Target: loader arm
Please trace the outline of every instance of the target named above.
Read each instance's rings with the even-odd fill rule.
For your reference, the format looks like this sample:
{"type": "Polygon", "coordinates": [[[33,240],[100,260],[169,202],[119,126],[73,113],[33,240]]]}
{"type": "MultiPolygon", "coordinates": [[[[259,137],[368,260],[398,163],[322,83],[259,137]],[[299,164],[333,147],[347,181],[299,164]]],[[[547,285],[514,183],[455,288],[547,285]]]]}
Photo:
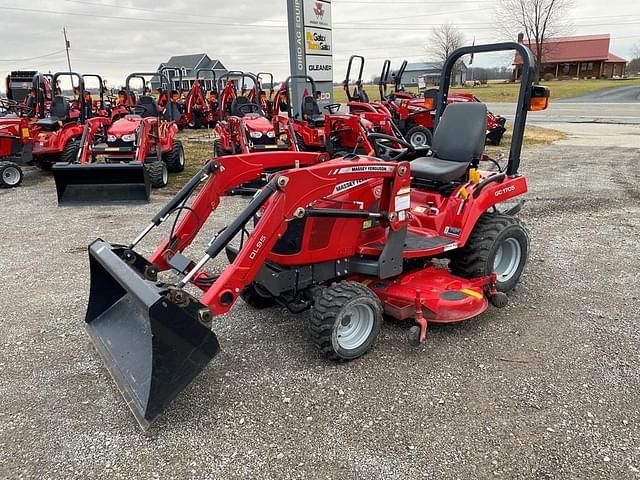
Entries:
{"type": "MultiPolygon", "coordinates": [[[[283,152],[276,154],[266,152],[247,155],[229,156],[213,160],[209,169],[211,173],[182,220],[174,231],[174,235],[165,239],[151,256],[150,260],[161,272],[170,269],[167,259],[176,253],[181,253],[189,246],[209,217],[217,208],[220,203],[220,199],[233,189],[252,181],[259,180],[265,172],[309,166],[324,162],[328,155],[321,153],[283,152]]],[[[176,201],[170,202],[171,208],[165,208],[159,217],[163,217],[179,208],[183,200],[179,194],[176,201]]]]}
{"type": "Polygon", "coordinates": [[[396,211],[396,200],[410,191],[410,176],[408,163],[385,163],[366,158],[363,159],[333,161],[303,169],[291,170],[275,174],[265,189],[257,195],[241,216],[211,243],[205,256],[177,287],[203,274],[202,268],[208,260],[216,257],[244,227],[263,204],[264,209],[256,226],[243,244],[234,260],[205,292],[200,301],[211,310],[213,315],[221,315],[229,311],[245,287],[253,281],[277,242],[285,232],[290,221],[303,217],[309,213],[309,208],[314,202],[328,197],[341,190],[340,186],[362,181],[383,180],[380,204],[381,223],[388,226],[394,231],[401,230],[408,222],[407,211],[396,211]]]}

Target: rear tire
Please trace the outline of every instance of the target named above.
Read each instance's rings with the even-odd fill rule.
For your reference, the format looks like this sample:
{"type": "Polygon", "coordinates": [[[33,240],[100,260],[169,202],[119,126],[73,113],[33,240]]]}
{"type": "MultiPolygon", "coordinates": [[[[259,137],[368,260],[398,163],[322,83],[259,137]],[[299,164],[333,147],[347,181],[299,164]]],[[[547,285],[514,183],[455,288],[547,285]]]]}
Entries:
{"type": "Polygon", "coordinates": [[[494,271],[498,274],[496,289],[500,292],[507,293],[514,289],[519,281],[527,262],[529,250],[529,236],[522,222],[518,219],[509,215],[484,213],[479,219],[466,245],[461,249],[452,252],[451,261],[449,266],[453,274],[466,278],[475,278],[491,275],[494,271]]]}
{"type": "Polygon", "coordinates": [[[192,120],[186,125],[190,129],[201,129],[203,125],[203,114],[202,112],[198,110],[194,110],[192,113],[192,120]]]}
{"type": "Polygon", "coordinates": [[[344,281],[332,285],[324,289],[317,297],[311,313],[310,330],[312,342],[319,348],[321,355],[328,359],[346,361],[355,359],[365,354],[374,343],[380,331],[383,319],[381,302],[373,292],[359,283],[344,281]]]}
{"type": "Polygon", "coordinates": [[[67,141],[60,157],[60,161],[64,163],[76,163],[78,153],[80,149],[80,138],[74,138],[67,141]]]}
{"type": "Polygon", "coordinates": [[[222,146],[222,142],[218,139],[217,138],[214,142],[213,146],[214,150],[214,156],[215,158],[219,158],[225,156],[225,154],[224,150],[222,146]]]}
{"type": "Polygon", "coordinates": [[[174,140],[172,150],[168,153],[163,156],[163,160],[167,167],[169,173],[178,173],[184,171],[185,167],[185,155],[183,146],[180,141],[174,140]]]}
{"type": "Polygon", "coordinates": [[[0,164],[0,188],[15,188],[19,186],[23,181],[24,175],[22,170],[16,163],[8,161],[2,161],[0,164]]]}
{"type": "Polygon", "coordinates": [[[430,130],[425,127],[421,126],[417,126],[410,129],[407,133],[405,137],[407,141],[416,148],[425,147],[431,146],[432,142],[432,134],[430,130]]]}
{"type": "Polygon", "coordinates": [[[303,138],[300,134],[296,133],[295,134],[295,138],[298,149],[301,152],[306,152],[311,150],[305,145],[303,138]]]}
{"type": "Polygon", "coordinates": [[[152,187],[157,189],[166,187],[168,183],[168,172],[167,165],[162,161],[155,161],[153,162],[145,163],[144,166],[148,174],[152,187]]]}

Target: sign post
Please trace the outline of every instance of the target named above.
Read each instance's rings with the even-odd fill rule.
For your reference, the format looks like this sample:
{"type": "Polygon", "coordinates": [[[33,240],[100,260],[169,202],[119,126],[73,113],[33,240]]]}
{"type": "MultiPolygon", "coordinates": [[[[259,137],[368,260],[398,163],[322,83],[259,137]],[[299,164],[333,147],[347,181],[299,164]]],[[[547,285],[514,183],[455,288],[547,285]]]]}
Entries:
{"type": "MultiPolygon", "coordinates": [[[[305,75],[313,78],[320,96],[319,103],[321,107],[333,103],[333,54],[331,8],[331,0],[287,0],[290,54],[290,63],[291,75],[305,75]]],[[[317,92],[311,92],[311,87],[300,80],[292,82],[291,100],[294,113],[300,111],[304,94],[310,95],[315,97],[317,92]]]]}

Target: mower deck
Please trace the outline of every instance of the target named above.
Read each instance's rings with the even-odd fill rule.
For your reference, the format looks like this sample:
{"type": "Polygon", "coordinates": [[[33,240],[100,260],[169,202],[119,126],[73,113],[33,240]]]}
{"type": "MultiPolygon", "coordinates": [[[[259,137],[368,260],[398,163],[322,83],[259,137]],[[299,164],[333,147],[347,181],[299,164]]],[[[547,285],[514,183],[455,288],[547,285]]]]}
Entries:
{"type": "Polygon", "coordinates": [[[487,309],[488,301],[483,289],[490,284],[491,278],[465,279],[452,275],[447,268],[442,268],[432,265],[426,268],[409,272],[390,280],[373,280],[369,278],[360,276],[350,279],[364,284],[376,294],[382,302],[386,314],[400,320],[404,320],[417,317],[417,304],[422,305],[422,313],[429,323],[457,323],[474,317],[482,313],[487,309]]]}

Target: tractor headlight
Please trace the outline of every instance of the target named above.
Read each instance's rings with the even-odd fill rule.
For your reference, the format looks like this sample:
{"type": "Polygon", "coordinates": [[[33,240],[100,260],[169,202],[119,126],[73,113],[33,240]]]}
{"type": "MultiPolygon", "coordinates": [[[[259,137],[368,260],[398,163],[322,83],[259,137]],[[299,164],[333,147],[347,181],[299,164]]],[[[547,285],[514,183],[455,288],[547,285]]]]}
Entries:
{"type": "Polygon", "coordinates": [[[251,138],[258,139],[262,138],[263,134],[261,132],[255,131],[250,131],[249,133],[251,138]]]}
{"type": "Polygon", "coordinates": [[[107,138],[107,142],[109,143],[113,143],[117,141],[117,137],[114,135],[108,135],[107,138]]]}
{"type": "Polygon", "coordinates": [[[275,131],[270,131],[266,133],[267,137],[271,139],[275,138],[276,136],[275,131]]]}
{"type": "Polygon", "coordinates": [[[121,139],[124,142],[134,142],[136,137],[135,133],[131,133],[133,134],[127,134],[122,136],[121,139]]]}

